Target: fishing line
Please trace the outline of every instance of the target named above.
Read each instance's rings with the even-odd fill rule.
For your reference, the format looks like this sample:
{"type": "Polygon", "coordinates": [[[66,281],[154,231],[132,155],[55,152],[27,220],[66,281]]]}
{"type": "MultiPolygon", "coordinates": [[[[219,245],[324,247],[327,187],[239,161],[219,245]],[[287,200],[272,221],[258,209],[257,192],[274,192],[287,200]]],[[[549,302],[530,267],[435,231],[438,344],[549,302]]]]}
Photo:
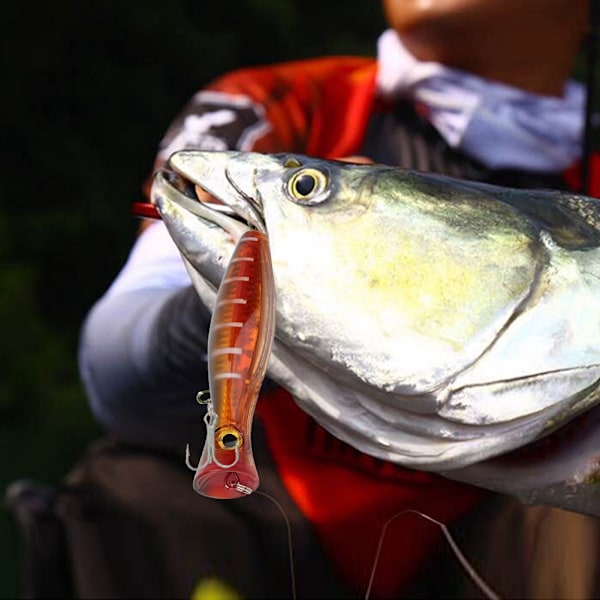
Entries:
{"type": "MultiPolygon", "coordinates": [[[[486,583],[464,555],[445,524],[424,513],[414,509],[405,509],[395,514],[383,525],[371,571],[368,585],[363,600],[369,600],[383,544],[388,527],[397,518],[408,513],[413,513],[440,527],[452,551],[463,568],[475,584],[489,600],[500,600],[500,596],[486,583]]],[[[280,512],[286,524],[291,586],[291,600],[297,600],[296,578],[293,549],[292,532],[291,524],[285,511],[279,502],[272,496],[257,489],[254,493],[264,496],[274,503],[280,512]]]]}
{"type": "Polygon", "coordinates": [[[285,522],[287,531],[287,540],[290,570],[291,596],[292,600],[297,600],[296,580],[293,551],[292,534],[291,524],[284,509],[281,505],[275,498],[268,494],[257,489],[254,493],[264,496],[273,502],[279,510],[285,522]]]}
{"type": "Polygon", "coordinates": [[[377,568],[385,536],[389,525],[397,518],[408,513],[413,513],[439,526],[454,554],[472,580],[482,592],[489,600],[500,600],[500,598],[485,582],[479,575],[463,554],[447,528],[445,524],[415,509],[406,509],[396,513],[384,524],[380,535],[367,589],[364,596],[365,600],[369,599],[377,568]]]}

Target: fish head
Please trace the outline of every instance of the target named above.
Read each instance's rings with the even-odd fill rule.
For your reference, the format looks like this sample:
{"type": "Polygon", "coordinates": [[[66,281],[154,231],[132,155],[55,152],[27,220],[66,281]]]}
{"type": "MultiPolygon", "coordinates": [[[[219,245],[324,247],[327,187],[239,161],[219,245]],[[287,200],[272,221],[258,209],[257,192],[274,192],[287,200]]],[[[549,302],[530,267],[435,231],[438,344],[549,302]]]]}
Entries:
{"type": "Polygon", "coordinates": [[[476,353],[494,331],[528,292],[535,271],[536,231],[529,223],[518,219],[511,208],[499,203],[483,207],[484,200],[469,190],[455,189],[428,178],[384,166],[356,165],[289,154],[271,155],[249,153],[181,151],[171,156],[170,165],[178,174],[214,195],[244,221],[268,234],[277,289],[279,337],[328,369],[351,370],[356,379],[378,384],[388,391],[422,395],[438,387],[461,367],[467,353],[476,353]],[[500,276],[504,285],[489,289],[489,279],[500,276]]]}
{"type": "Polygon", "coordinates": [[[363,189],[376,179],[372,167],[355,165],[349,170],[347,163],[323,160],[304,156],[285,154],[268,154],[233,152],[213,152],[179,151],[170,158],[169,165],[174,171],[200,187],[229,207],[252,226],[266,233],[270,222],[278,230],[286,225],[292,228],[302,225],[310,227],[322,220],[325,213],[330,222],[347,221],[358,217],[368,210],[373,196],[369,193],[357,193],[358,188],[363,189]]]}
{"type": "Polygon", "coordinates": [[[565,306],[595,302],[587,284],[600,273],[589,260],[558,246],[542,223],[524,213],[518,202],[492,186],[479,186],[459,180],[379,165],[359,165],[298,155],[183,150],[170,156],[167,173],[156,174],[151,197],[189,267],[195,287],[209,308],[236,240],[247,228],[257,228],[268,235],[276,290],[276,335],[268,374],[291,391],[298,403],[329,431],[364,452],[408,466],[434,470],[457,468],[509,451],[546,433],[593,402],[590,391],[600,377],[600,357],[592,348],[593,331],[600,333],[600,318],[587,330],[565,315],[565,306]],[[219,200],[223,207],[200,202],[191,191],[198,186],[219,200]],[[580,272],[584,261],[595,274],[586,279],[580,272]]]}

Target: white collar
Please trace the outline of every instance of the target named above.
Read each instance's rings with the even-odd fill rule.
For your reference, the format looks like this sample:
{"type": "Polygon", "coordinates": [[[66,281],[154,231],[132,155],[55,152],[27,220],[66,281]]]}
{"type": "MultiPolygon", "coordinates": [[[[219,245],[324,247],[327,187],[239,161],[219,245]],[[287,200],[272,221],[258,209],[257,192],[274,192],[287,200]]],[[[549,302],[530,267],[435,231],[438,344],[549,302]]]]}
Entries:
{"type": "Polygon", "coordinates": [[[419,61],[407,51],[397,33],[391,29],[384,32],[378,40],[378,66],[377,85],[378,93],[384,97],[404,97],[415,101],[424,107],[426,116],[451,147],[458,148],[490,168],[513,168],[551,172],[561,171],[572,165],[581,155],[585,88],[574,80],[567,83],[563,97],[543,96],[497,82],[490,81],[464,71],[450,68],[438,63],[419,61]]]}

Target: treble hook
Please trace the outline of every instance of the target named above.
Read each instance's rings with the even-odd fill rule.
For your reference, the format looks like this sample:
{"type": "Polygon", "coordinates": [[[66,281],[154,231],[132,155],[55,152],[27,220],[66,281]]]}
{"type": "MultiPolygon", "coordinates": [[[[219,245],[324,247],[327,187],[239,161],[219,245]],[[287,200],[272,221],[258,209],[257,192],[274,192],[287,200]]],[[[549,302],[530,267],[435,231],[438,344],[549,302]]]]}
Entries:
{"type": "Polygon", "coordinates": [[[236,465],[239,460],[239,450],[237,446],[234,448],[235,454],[234,460],[229,464],[224,464],[217,459],[215,451],[215,430],[218,419],[218,415],[214,410],[212,401],[209,396],[206,400],[200,398],[208,392],[202,391],[197,394],[197,402],[207,405],[207,412],[203,419],[206,425],[207,434],[205,448],[197,466],[193,467],[190,462],[190,457],[189,442],[186,446],[186,456],[185,461],[188,468],[195,472],[207,466],[208,464],[213,463],[224,469],[229,469],[236,465]]]}

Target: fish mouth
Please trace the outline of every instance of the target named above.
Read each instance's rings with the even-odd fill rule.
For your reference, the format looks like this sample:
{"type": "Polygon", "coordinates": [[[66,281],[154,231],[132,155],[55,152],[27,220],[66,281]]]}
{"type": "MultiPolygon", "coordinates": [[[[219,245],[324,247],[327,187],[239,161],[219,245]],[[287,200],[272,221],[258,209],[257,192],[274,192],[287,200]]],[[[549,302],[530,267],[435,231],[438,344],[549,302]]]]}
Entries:
{"type": "MultiPolygon", "coordinates": [[[[266,234],[266,228],[259,194],[252,196],[242,189],[242,184],[237,182],[228,169],[227,164],[222,158],[220,153],[184,151],[173,153],[166,166],[155,174],[151,194],[151,202],[164,219],[165,203],[171,202],[200,218],[218,225],[236,237],[239,231],[239,224],[244,225],[247,229],[254,228],[266,234]],[[238,226],[232,227],[231,221],[236,222],[238,226]]],[[[249,179],[253,182],[255,173],[250,173],[249,179]]],[[[256,190],[254,185],[244,187],[256,190]]]]}

